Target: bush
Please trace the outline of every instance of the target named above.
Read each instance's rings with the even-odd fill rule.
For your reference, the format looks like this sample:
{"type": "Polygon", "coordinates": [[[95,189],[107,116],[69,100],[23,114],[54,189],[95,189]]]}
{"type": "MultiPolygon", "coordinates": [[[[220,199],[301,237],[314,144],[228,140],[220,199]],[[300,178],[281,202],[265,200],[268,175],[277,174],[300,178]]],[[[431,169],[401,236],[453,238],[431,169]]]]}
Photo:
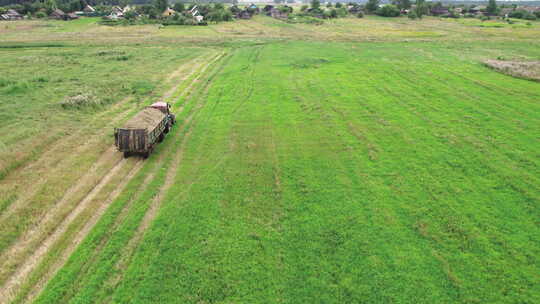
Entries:
{"type": "Polygon", "coordinates": [[[308,11],[306,10],[310,7],[307,5],[302,5],[300,9],[301,13],[302,12],[308,11]]]}
{"type": "Polygon", "coordinates": [[[378,9],[377,9],[375,13],[380,16],[387,17],[397,17],[400,15],[400,11],[396,6],[392,5],[386,5],[382,7],[378,9]]]}
{"type": "Polygon", "coordinates": [[[174,4],[173,9],[178,12],[182,12],[185,11],[185,7],[183,3],[179,2],[178,2],[174,4]]]}
{"type": "Polygon", "coordinates": [[[60,102],[60,106],[65,109],[75,108],[90,107],[94,107],[99,106],[103,104],[97,97],[92,94],[88,93],[80,93],[80,94],[73,96],[66,97],[63,101],[60,102]]]}
{"type": "Polygon", "coordinates": [[[336,9],[337,13],[337,16],[340,18],[346,17],[348,14],[347,10],[345,8],[341,7],[341,8],[336,9]]]}
{"type": "Polygon", "coordinates": [[[529,20],[536,20],[537,18],[536,14],[538,13],[540,16],[540,12],[535,12],[535,14],[533,14],[527,11],[523,10],[517,10],[510,12],[508,15],[508,17],[513,18],[529,20]]]}
{"type": "Polygon", "coordinates": [[[415,12],[411,10],[408,14],[408,18],[412,20],[413,20],[417,19],[417,15],[416,12],[415,12]]]}
{"type": "Polygon", "coordinates": [[[533,21],[537,19],[537,18],[534,14],[530,13],[527,13],[524,17],[525,20],[533,20],[533,21]]]}
{"type": "Polygon", "coordinates": [[[359,18],[363,18],[364,17],[364,13],[361,11],[359,11],[356,16],[359,18]]]}
{"type": "Polygon", "coordinates": [[[35,16],[37,18],[43,18],[47,17],[46,13],[42,11],[40,11],[36,13],[35,16]]]}

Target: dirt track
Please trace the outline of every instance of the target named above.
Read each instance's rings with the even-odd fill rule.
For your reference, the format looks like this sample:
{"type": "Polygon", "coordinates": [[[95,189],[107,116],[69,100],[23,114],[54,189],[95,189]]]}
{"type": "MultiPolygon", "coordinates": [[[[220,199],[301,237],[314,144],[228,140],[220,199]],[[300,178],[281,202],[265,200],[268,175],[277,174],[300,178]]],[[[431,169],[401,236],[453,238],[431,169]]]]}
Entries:
{"type": "MultiPolygon", "coordinates": [[[[99,159],[85,175],[66,191],[61,200],[52,207],[38,225],[34,226],[23,234],[2,256],[6,265],[12,264],[16,268],[0,288],[0,303],[8,303],[16,297],[21,288],[28,280],[33,272],[40,264],[53,246],[64,237],[65,233],[79,216],[90,209],[98,195],[113,178],[120,178],[121,182],[114,190],[108,194],[107,199],[99,204],[93,215],[86,220],[81,229],[77,231],[61,254],[48,269],[47,274],[31,286],[25,298],[27,302],[35,298],[46,284],[63,265],[72,253],[94,226],[110,205],[142,167],[144,162],[138,158],[122,159],[121,154],[116,152],[115,148],[111,146],[101,155],[99,159]],[[54,222],[68,203],[73,200],[75,195],[87,184],[99,169],[112,163],[112,165],[92,188],[59,223],[54,222]],[[56,225],[52,233],[43,237],[42,225],[56,225]],[[25,255],[35,242],[42,240],[30,256],[25,255]],[[22,263],[18,264],[15,257],[25,257],[22,263]]],[[[213,54],[208,58],[198,57],[183,65],[167,78],[175,84],[163,95],[162,100],[167,100],[174,96],[179,87],[187,80],[195,76],[178,95],[183,96],[187,95],[206,69],[224,55],[222,54],[213,54]]],[[[167,173],[166,181],[159,193],[154,200],[139,229],[135,242],[136,244],[157,213],[164,193],[170,186],[174,180],[182,153],[178,153],[174,160],[173,165],[167,173]]],[[[13,210],[26,201],[22,199],[18,204],[12,205],[13,210]]],[[[190,116],[184,122],[183,128],[189,123],[190,116]]],[[[45,155],[37,160],[45,160],[45,155]]],[[[179,107],[178,111],[183,111],[183,107],[179,107]]],[[[45,153],[52,153],[53,149],[45,153]]],[[[43,178],[42,184],[47,181],[43,178]]],[[[3,216],[10,213],[6,211],[3,216]]]]}

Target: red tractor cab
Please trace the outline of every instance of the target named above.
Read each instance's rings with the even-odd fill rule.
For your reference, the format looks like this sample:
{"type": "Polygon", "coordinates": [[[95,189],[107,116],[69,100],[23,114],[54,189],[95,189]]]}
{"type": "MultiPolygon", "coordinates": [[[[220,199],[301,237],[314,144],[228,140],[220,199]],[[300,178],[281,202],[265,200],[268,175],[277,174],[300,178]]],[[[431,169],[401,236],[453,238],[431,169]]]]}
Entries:
{"type": "Polygon", "coordinates": [[[169,117],[170,124],[171,128],[176,122],[175,115],[170,112],[171,106],[169,103],[165,102],[155,102],[149,107],[154,108],[159,110],[163,113],[169,117]]]}

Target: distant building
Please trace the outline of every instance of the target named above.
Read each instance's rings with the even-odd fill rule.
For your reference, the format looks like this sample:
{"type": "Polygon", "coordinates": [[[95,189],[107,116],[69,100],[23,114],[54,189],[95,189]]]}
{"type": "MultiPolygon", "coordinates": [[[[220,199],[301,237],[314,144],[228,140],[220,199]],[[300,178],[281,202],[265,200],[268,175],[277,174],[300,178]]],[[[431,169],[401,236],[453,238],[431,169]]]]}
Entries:
{"type": "Polygon", "coordinates": [[[94,13],[95,11],[95,10],[92,6],[88,5],[87,4],[83,10],[83,12],[88,13],[94,13]]]}
{"type": "Polygon", "coordinates": [[[65,14],[62,10],[58,9],[56,9],[48,16],[53,19],[63,20],[65,15],[65,14]]]}
{"type": "Polygon", "coordinates": [[[278,19],[287,19],[288,17],[288,13],[286,12],[281,11],[280,9],[274,8],[270,11],[271,17],[278,19]]]}
{"type": "Polygon", "coordinates": [[[169,17],[174,15],[175,13],[176,15],[176,11],[172,10],[171,8],[167,8],[162,14],[163,17],[169,17]]]}
{"type": "Polygon", "coordinates": [[[435,7],[431,9],[431,14],[435,16],[439,16],[448,14],[449,13],[449,9],[444,7],[435,7]]]}
{"type": "Polygon", "coordinates": [[[13,9],[9,9],[5,14],[0,15],[0,20],[4,20],[9,21],[19,20],[23,19],[23,16],[13,9]]]}

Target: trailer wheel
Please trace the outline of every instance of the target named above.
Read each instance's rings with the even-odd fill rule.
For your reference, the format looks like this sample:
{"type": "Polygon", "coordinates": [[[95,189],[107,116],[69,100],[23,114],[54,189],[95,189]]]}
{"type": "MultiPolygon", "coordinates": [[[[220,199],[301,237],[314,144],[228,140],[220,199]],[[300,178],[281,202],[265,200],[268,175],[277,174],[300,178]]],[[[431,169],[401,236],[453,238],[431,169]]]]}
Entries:
{"type": "Polygon", "coordinates": [[[161,133],[158,138],[158,142],[162,142],[164,139],[164,133],[161,133]]]}
{"type": "Polygon", "coordinates": [[[165,135],[166,134],[169,133],[170,129],[169,125],[167,123],[167,125],[164,130],[165,135]]]}
{"type": "Polygon", "coordinates": [[[128,158],[130,155],[130,153],[126,151],[126,152],[123,153],[123,157],[126,158],[128,158]]]}

